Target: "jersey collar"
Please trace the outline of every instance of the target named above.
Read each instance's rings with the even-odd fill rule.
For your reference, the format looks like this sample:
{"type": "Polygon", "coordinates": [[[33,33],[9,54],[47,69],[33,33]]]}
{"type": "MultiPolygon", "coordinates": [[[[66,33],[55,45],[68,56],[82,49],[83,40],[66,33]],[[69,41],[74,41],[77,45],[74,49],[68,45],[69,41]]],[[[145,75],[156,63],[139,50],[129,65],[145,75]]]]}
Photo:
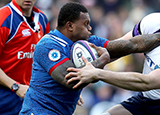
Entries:
{"type": "Polygon", "coordinates": [[[71,46],[73,45],[73,42],[69,39],[56,29],[54,29],[54,30],[50,32],[52,34],[64,40],[65,41],[71,46]]]}

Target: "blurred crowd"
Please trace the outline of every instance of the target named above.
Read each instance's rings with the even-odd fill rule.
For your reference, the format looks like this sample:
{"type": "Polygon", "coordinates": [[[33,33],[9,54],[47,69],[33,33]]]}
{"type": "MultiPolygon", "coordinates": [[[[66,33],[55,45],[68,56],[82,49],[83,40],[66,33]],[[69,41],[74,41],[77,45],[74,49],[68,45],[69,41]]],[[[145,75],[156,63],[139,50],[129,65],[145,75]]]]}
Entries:
{"type": "MultiPolygon", "coordinates": [[[[42,10],[45,13],[49,20],[51,29],[55,29],[56,27],[57,19],[60,8],[66,3],[71,1],[78,2],[82,3],[85,7],[86,6],[90,14],[91,18],[92,33],[98,36],[106,38],[110,40],[116,39],[119,38],[132,29],[133,29],[134,25],[137,23],[146,15],[153,12],[159,12],[160,10],[160,0],[37,0],[36,4],[35,6],[42,10]]],[[[126,99],[130,96],[138,92],[135,92],[121,89],[105,83],[101,82],[96,82],[98,83],[88,85],[88,86],[84,88],[82,92],[82,96],[84,101],[84,103],[83,107],[77,107],[76,111],[75,111],[74,115],[100,115],[103,111],[120,102],[126,99]]],[[[131,71],[142,72],[143,65],[143,61],[144,57],[143,54],[131,54],[115,61],[105,66],[105,68],[114,71],[131,71]]],[[[0,0],[0,7],[4,6],[6,4],[12,0],[0,0]]]]}

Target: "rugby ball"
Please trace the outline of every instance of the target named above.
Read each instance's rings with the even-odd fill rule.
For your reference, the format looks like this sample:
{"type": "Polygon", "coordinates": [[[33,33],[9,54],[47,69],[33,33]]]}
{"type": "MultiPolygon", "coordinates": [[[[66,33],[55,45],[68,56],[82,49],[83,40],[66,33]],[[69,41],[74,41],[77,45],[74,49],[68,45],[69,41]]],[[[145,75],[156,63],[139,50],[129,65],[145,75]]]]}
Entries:
{"type": "Polygon", "coordinates": [[[70,58],[75,66],[75,67],[79,68],[77,67],[81,67],[85,66],[85,64],[82,59],[81,57],[83,56],[85,58],[90,62],[91,62],[99,57],[97,51],[89,45],[89,42],[84,40],[80,40],[76,42],[72,45],[70,53],[70,58]]]}

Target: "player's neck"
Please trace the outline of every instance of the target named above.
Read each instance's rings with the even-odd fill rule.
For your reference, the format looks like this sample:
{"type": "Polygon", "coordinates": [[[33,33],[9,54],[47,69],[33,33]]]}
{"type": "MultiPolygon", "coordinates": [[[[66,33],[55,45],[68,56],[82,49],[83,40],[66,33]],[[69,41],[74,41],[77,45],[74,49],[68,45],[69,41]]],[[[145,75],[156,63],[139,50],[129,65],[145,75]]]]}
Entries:
{"type": "Polygon", "coordinates": [[[32,9],[27,10],[23,10],[22,8],[23,15],[27,17],[30,17],[32,13],[32,9]]]}

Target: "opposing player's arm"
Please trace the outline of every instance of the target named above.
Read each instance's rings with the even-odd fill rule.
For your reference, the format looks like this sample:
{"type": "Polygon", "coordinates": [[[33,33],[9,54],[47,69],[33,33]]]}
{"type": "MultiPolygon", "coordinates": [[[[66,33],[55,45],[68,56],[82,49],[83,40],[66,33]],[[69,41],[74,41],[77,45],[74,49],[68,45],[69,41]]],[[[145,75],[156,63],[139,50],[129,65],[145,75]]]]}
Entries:
{"type": "Polygon", "coordinates": [[[90,63],[85,59],[84,60],[86,64],[86,66],[85,67],[80,69],[74,68],[68,68],[68,71],[73,71],[68,74],[67,74],[65,78],[67,79],[73,76],[77,76],[68,80],[68,84],[72,83],[74,81],[80,81],[72,88],[76,88],[75,89],[80,87],[85,83],[91,83],[94,81],[102,80],[100,81],[102,81],[113,85],[124,89],[136,91],[145,91],[153,89],[159,89],[160,87],[160,69],[155,70],[150,73],[146,75],[140,73],[132,72],[117,72],[106,70],[96,68],[90,63]]]}
{"type": "Polygon", "coordinates": [[[160,78],[159,80],[160,74],[160,69],[159,69],[152,71],[150,74],[146,75],[140,73],[132,72],[116,72],[105,70],[97,70],[99,71],[98,74],[98,78],[96,78],[105,82],[116,86],[122,88],[129,90],[136,91],[147,91],[153,89],[159,89],[160,87],[160,78]]]}
{"type": "Polygon", "coordinates": [[[109,53],[111,58],[117,58],[127,55],[131,53],[140,53],[145,52],[150,50],[156,46],[160,44],[160,33],[155,33],[157,34],[148,34],[136,36],[131,38],[127,40],[125,39],[121,39],[110,41],[107,45],[107,47],[106,47],[109,53]]]}

